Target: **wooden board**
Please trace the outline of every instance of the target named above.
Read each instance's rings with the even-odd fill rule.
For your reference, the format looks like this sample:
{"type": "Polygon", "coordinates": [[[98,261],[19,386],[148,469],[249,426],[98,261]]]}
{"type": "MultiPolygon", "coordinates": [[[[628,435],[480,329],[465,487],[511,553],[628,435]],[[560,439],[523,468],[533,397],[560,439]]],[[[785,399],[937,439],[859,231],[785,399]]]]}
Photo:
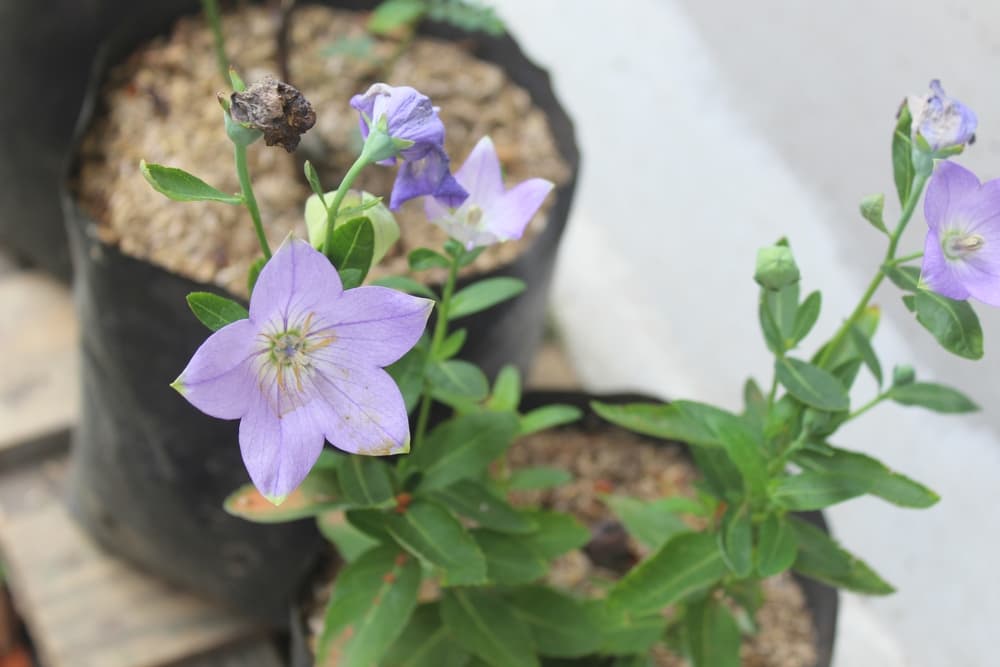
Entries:
{"type": "Polygon", "coordinates": [[[46,667],[154,667],[170,665],[197,667],[246,665],[254,667],[281,667],[273,647],[261,641],[265,637],[254,624],[140,572],[104,553],[80,531],[60,499],[66,461],[60,458],[12,470],[0,476],[0,551],[15,601],[46,667]],[[209,651],[247,637],[254,641],[205,655],[209,651]]]}
{"type": "Polygon", "coordinates": [[[0,465],[7,465],[30,449],[32,454],[66,445],[68,430],[78,417],[78,384],[77,323],[69,290],[66,286],[38,272],[5,272],[0,277],[0,340],[6,352],[0,377],[0,465]]]}

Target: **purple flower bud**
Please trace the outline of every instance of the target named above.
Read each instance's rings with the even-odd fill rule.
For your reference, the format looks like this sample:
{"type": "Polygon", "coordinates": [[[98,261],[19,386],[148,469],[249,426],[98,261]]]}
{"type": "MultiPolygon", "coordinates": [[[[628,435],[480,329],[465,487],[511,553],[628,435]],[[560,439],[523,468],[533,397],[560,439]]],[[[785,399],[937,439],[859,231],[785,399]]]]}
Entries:
{"type": "Polygon", "coordinates": [[[239,438],[242,456],[251,479],[262,494],[278,503],[301,483],[317,459],[326,439],[339,449],[358,454],[381,455],[404,453],[409,450],[409,428],[406,408],[396,382],[382,369],[408,352],[423,333],[433,302],[387,288],[368,286],[344,291],[337,271],[324,256],[302,240],[286,240],[262,270],[251,297],[248,319],[236,321],[218,330],[203,343],[173,386],[200,411],[220,419],[240,419],[239,438]]]}
{"type": "Polygon", "coordinates": [[[924,207],[929,230],[926,238],[921,280],[934,291],[950,298],[962,300],[972,297],[989,305],[1000,306],[1000,178],[982,184],[972,172],[949,161],[941,161],[937,165],[927,190],[924,207]]]}
{"type": "Polygon", "coordinates": [[[451,237],[465,244],[468,249],[521,237],[526,227],[554,186],[552,182],[539,178],[528,179],[509,190],[505,190],[501,172],[501,165],[490,137],[482,137],[465,162],[455,173],[456,180],[469,191],[469,197],[456,209],[448,208],[435,199],[425,199],[425,210],[429,220],[445,229],[451,237]]]}
{"type": "Polygon", "coordinates": [[[907,101],[913,120],[913,130],[914,138],[918,134],[925,139],[932,151],[962,146],[973,142],[978,123],[976,115],[972,110],[957,100],[946,95],[937,79],[930,82],[931,94],[925,97],[917,96],[908,96],[907,101]]]}
{"type": "Polygon", "coordinates": [[[447,206],[459,206],[468,194],[450,173],[449,158],[444,149],[445,128],[438,115],[438,109],[432,105],[428,97],[409,87],[393,87],[381,82],[371,86],[365,94],[352,96],[350,104],[360,112],[360,127],[362,136],[366,141],[366,148],[380,164],[390,166],[396,163],[397,156],[403,161],[390,197],[390,208],[396,211],[403,202],[416,197],[429,195],[439,199],[447,206]]]}

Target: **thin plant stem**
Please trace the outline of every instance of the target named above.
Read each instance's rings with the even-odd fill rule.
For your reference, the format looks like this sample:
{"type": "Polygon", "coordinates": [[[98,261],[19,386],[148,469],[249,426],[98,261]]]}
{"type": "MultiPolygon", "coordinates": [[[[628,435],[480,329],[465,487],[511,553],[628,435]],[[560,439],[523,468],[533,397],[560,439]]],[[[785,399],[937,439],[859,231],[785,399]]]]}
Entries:
{"type": "Polygon", "coordinates": [[[226,54],[224,37],[222,29],[221,18],[218,4],[218,0],[202,0],[202,5],[206,20],[213,34],[214,49],[218,67],[225,85],[230,85],[230,75],[229,77],[230,64],[226,54]]]}
{"type": "Polygon", "coordinates": [[[923,251],[919,251],[912,254],[893,259],[886,265],[895,266],[921,258],[925,255],[923,251]]]}
{"type": "Polygon", "coordinates": [[[349,189],[360,173],[371,162],[362,154],[352,165],[344,176],[329,207],[326,208],[327,220],[324,247],[325,254],[332,260],[332,253],[334,237],[334,226],[339,208],[349,189]]]}
{"type": "Polygon", "coordinates": [[[880,394],[870,401],[856,410],[852,412],[846,417],[845,421],[851,420],[866,412],[888,398],[888,394],[885,393],[880,394]]]}
{"type": "Polygon", "coordinates": [[[266,260],[270,259],[272,255],[263,226],[259,209],[253,190],[247,163],[247,151],[245,146],[235,143],[235,161],[244,204],[251,216],[260,246],[266,260]]]}

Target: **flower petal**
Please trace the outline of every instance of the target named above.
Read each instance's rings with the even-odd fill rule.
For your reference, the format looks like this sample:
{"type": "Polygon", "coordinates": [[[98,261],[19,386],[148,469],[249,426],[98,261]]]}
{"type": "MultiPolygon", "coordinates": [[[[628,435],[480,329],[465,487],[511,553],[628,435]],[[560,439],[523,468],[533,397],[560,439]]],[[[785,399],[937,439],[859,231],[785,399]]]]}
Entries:
{"type": "Polygon", "coordinates": [[[290,493],[304,480],[322,451],[324,440],[322,419],[326,411],[322,401],[314,401],[279,418],[264,396],[258,393],[258,397],[240,423],[239,439],[242,458],[252,481],[261,493],[270,498],[282,498],[290,493]]]}
{"type": "Polygon", "coordinates": [[[526,227],[554,186],[552,182],[539,178],[533,178],[521,183],[506,193],[503,197],[484,213],[485,227],[503,239],[519,239],[526,227]]]}
{"type": "Polygon", "coordinates": [[[331,337],[332,343],[313,353],[316,358],[340,366],[358,367],[363,366],[386,366],[396,361],[412,348],[424,332],[427,320],[434,304],[431,300],[412,296],[393,289],[375,286],[365,286],[346,291],[323,311],[318,312],[316,336],[331,337]]]}
{"type": "Polygon", "coordinates": [[[477,143],[463,164],[455,173],[455,179],[469,192],[469,200],[483,209],[487,209],[504,194],[504,189],[500,162],[493,143],[490,137],[484,136],[477,143]]]}
{"type": "Polygon", "coordinates": [[[955,272],[953,264],[944,255],[940,239],[933,229],[927,233],[922,269],[920,278],[922,282],[926,283],[932,291],[952,299],[963,300],[968,298],[970,294],[955,272]]]}
{"type": "Polygon", "coordinates": [[[338,368],[329,373],[318,373],[312,376],[313,390],[323,398],[313,404],[323,403],[325,412],[323,422],[326,439],[339,449],[357,454],[381,456],[408,452],[410,438],[408,417],[402,395],[394,380],[381,368],[338,368]]]}
{"type": "Polygon", "coordinates": [[[277,250],[261,271],[250,299],[250,320],[259,325],[277,316],[287,323],[290,315],[316,310],[321,304],[342,294],[342,283],[336,270],[326,257],[302,239],[288,238],[277,250]]]}
{"type": "Polygon", "coordinates": [[[976,233],[995,236],[1000,229],[1000,179],[984,182],[975,192],[964,196],[950,206],[947,226],[953,226],[967,233],[976,233]]]}
{"type": "Polygon", "coordinates": [[[449,170],[449,159],[443,149],[433,146],[420,160],[405,160],[399,170],[390,198],[390,209],[396,210],[406,201],[419,196],[432,195],[446,205],[452,207],[457,207],[468,197],[468,193],[454,178],[449,170]]]}
{"type": "Polygon", "coordinates": [[[927,189],[924,204],[924,214],[929,227],[938,233],[942,232],[942,227],[951,216],[950,209],[964,198],[976,192],[980,184],[979,180],[974,173],[950,161],[940,161],[936,167],[927,189]]]}
{"type": "Polygon", "coordinates": [[[254,342],[257,331],[248,319],[244,319],[232,323],[213,333],[198,349],[173,386],[194,406],[210,416],[222,419],[238,419],[246,413],[254,396],[258,392],[251,362],[256,352],[254,342]]]}

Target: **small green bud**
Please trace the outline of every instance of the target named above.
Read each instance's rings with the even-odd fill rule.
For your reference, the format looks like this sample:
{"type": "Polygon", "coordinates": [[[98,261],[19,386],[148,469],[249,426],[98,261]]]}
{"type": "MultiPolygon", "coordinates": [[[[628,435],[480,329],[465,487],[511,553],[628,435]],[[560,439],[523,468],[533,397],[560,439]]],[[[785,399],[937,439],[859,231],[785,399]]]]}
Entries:
{"type": "Polygon", "coordinates": [[[893,370],[893,380],[892,385],[897,387],[907,385],[913,383],[915,380],[915,371],[913,367],[908,365],[903,365],[899,366],[895,366],[893,370]]]}
{"type": "Polygon", "coordinates": [[[754,278],[756,282],[766,289],[776,291],[800,281],[800,273],[790,249],[782,244],[763,248],[758,251],[754,278]]]}
{"type": "Polygon", "coordinates": [[[264,135],[261,131],[237,122],[232,118],[229,112],[224,114],[225,120],[225,127],[227,135],[234,144],[245,147],[260,139],[264,135]]]}

